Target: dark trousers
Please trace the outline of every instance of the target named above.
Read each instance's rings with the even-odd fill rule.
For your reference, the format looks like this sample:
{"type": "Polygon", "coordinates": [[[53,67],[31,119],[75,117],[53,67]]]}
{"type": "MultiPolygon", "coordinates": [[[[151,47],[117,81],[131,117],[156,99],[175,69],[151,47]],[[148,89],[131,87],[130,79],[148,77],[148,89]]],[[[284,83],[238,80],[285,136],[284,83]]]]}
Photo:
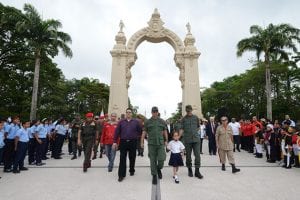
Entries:
{"type": "Polygon", "coordinates": [[[208,143],[209,149],[209,153],[215,155],[216,155],[216,142],[215,137],[209,137],[209,145],[208,143]]]}
{"type": "Polygon", "coordinates": [[[200,153],[204,153],[202,151],[203,142],[204,138],[200,138],[200,153]]]}
{"type": "Polygon", "coordinates": [[[72,142],[72,140],[70,136],[68,136],[68,150],[69,154],[73,153],[72,142]]]}
{"type": "Polygon", "coordinates": [[[26,142],[18,142],[17,147],[17,149],[15,153],[15,157],[13,165],[13,170],[17,170],[18,168],[20,169],[24,167],[24,161],[27,151],[28,147],[28,143],[26,142]]]}
{"type": "Polygon", "coordinates": [[[77,149],[80,153],[81,155],[82,147],[83,146],[78,146],[78,137],[71,137],[72,147],[72,149],[73,155],[77,156],[77,149]]]}
{"type": "Polygon", "coordinates": [[[135,164],[136,154],[137,140],[122,140],[121,138],[119,147],[120,151],[120,160],[118,172],[118,176],[121,177],[126,177],[126,169],[127,151],[129,154],[129,171],[130,173],[134,173],[135,171],[135,164]]]}
{"type": "Polygon", "coordinates": [[[46,138],[39,138],[42,142],[40,145],[37,141],[36,150],[36,162],[37,164],[42,162],[43,156],[44,151],[46,143],[46,138]]]}
{"type": "Polygon", "coordinates": [[[244,149],[250,153],[253,153],[254,143],[254,139],[253,135],[249,136],[245,136],[245,145],[246,149],[244,149]]]}
{"type": "Polygon", "coordinates": [[[276,145],[274,143],[270,143],[270,159],[271,161],[275,161],[278,160],[277,156],[277,152],[276,145]]]}
{"type": "Polygon", "coordinates": [[[45,143],[43,152],[42,157],[45,158],[46,158],[47,153],[49,149],[49,145],[50,143],[48,135],[46,139],[45,138],[45,143]]]}
{"type": "Polygon", "coordinates": [[[240,135],[235,135],[233,136],[234,142],[234,151],[236,148],[239,152],[240,148],[240,135]]]}
{"type": "Polygon", "coordinates": [[[0,149],[0,164],[4,163],[3,162],[3,157],[4,147],[3,147],[1,148],[0,149]]]}
{"type": "Polygon", "coordinates": [[[35,138],[30,138],[28,145],[28,160],[29,164],[34,163],[36,159],[35,160],[36,148],[36,143],[37,143],[35,138]]]}
{"type": "Polygon", "coordinates": [[[54,142],[54,144],[52,152],[52,157],[57,158],[59,157],[62,150],[62,148],[65,136],[60,134],[56,134],[54,142]]]}
{"type": "Polygon", "coordinates": [[[4,153],[3,152],[4,160],[4,170],[6,169],[10,170],[12,166],[14,158],[15,153],[14,150],[14,140],[12,139],[5,139],[4,142],[5,142],[4,153]]]}
{"type": "Polygon", "coordinates": [[[137,141],[137,147],[138,155],[143,155],[144,151],[144,148],[141,147],[141,138],[139,137],[137,141]]]}

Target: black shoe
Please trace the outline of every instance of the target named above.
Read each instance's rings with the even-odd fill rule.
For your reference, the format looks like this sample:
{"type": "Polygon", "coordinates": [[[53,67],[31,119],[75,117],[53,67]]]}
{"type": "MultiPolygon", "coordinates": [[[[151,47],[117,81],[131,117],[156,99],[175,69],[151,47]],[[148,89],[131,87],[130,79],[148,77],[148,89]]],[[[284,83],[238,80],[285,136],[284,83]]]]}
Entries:
{"type": "Polygon", "coordinates": [[[222,171],[225,171],[226,170],[225,165],[226,164],[222,164],[222,171]]]}
{"type": "Polygon", "coordinates": [[[125,177],[119,177],[118,180],[118,182],[122,182],[124,178],[125,177]]]}
{"type": "Polygon", "coordinates": [[[48,157],[43,157],[42,160],[46,160],[50,158],[48,157]]]}
{"type": "Polygon", "coordinates": [[[96,159],[96,155],[95,154],[92,158],[92,160],[95,160],[96,159]]]}
{"type": "Polygon", "coordinates": [[[195,172],[195,177],[200,178],[198,179],[203,179],[203,177],[200,172],[198,167],[197,169],[196,167],[195,172]]]}
{"type": "Polygon", "coordinates": [[[240,169],[236,168],[234,164],[230,164],[232,165],[232,173],[240,172],[240,169]]]}
{"type": "Polygon", "coordinates": [[[13,170],[13,173],[20,173],[20,170],[13,170]]]}
{"type": "Polygon", "coordinates": [[[45,165],[45,163],[37,163],[36,166],[40,166],[45,165]]]}
{"type": "Polygon", "coordinates": [[[22,167],[21,166],[20,171],[27,171],[29,169],[26,167],[22,167]]]}
{"type": "Polygon", "coordinates": [[[271,160],[270,159],[266,161],[269,163],[275,163],[277,161],[271,160]]]}
{"type": "Polygon", "coordinates": [[[160,169],[157,169],[157,174],[159,179],[162,179],[162,173],[160,169]]]}
{"type": "Polygon", "coordinates": [[[192,168],[188,168],[188,175],[189,177],[193,177],[193,173],[192,168]]]}
{"type": "Polygon", "coordinates": [[[33,162],[30,162],[29,165],[35,165],[37,163],[33,162]]]}
{"type": "Polygon", "coordinates": [[[99,158],[102,158],[103,156],[101,152],[99,158]]]}
{"type": "Polygon", "coordinates": [[[62,159],[62,157],[54,157],[54,159],[62,159]]]}
{"type": "Polygon", "coordinates": [[[112,168],[108,168],[108,172],[112,172],[112,168]]]}
{"type": "Polygon", "coordinates": [[[238,152],[241,152],[240,149],[237,149],[238,152]]]}
{"type": "Polygon", "coordinates": [[[3,170],[5,173],[9,173],[13,171],[10,169],[5,169],[3,170]]]}
{"type": "Polygon", "coordinates": [[[142,157],[144,156],[143,152],[139,155],[142,157]]]}
{"type": "Polygon", "coordinates": [[[134,176],[134,172],[130,172],[130,176],[134,176]]]}
{"type": "Polygon", "coordinates": [[[152,182],[153,185],[157,185],[157,175],[153,175],[152,182]]]}
{"type": "Polygon", "coordinates": [[[77,159],[77,156],[76,155],[72,155],[74,156],[70,159],[72,160],[77,159]]]}
{"type": "Polygon", "coordinates": [[[81,151],[79,151],[78,156],[79,158],[81,155],[81,151]]]}

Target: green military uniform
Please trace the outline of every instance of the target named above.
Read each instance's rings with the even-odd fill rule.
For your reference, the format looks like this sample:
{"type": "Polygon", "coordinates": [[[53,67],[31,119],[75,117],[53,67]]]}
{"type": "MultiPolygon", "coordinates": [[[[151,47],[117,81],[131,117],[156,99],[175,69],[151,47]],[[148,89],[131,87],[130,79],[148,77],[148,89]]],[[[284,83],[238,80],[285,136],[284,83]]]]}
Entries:
{"type": "Polygon", "coordinates": [[[153,175],[157,175],[157,170],[159,170],[163,168],[164,162],[166,158],[164,135],[164,131],[166,130],[166,125],[165,121],[160,118],[153,118],[153,117],[146,121],[146,122],[144,126],[144,130],[145,130],[148,136],[148,155],[150,159],[151,174],[153,175]]]}
{"type": "Polygon", "coordinates": [[[185,145],[186,153],[186,165],[189,169],[190,168],[192,167],[192,163],[191,154],[193,150],[195,157],[195,168],[200,168],[200,138],[198,132],[200,126],[199,122],[199,118],[195,115],[191,115],[191,116],[186,115],[182,120],[181,123],[181,128],[183,131],[183,140],[185,145]]]}
{"type": "Polygon", "coordinates": [[[86,168],[90,167],[91,163],[90,157],[91,158],[92,149],[94,145],[96,137],[96,123],[93,121],[89,123],[88,122],[84,122],[81,126],[81,140],[83,145],[84,155],[84,168],[86,168]]]}
{"type": "Polygon", "coordinates": [[[78,119],[74,119],[72,122],[72,132],[71,136],[72,146],[73,155],[76,156],[77,156],[77,149],[79,150],[79,154],[80,156],[81,152],[82,147],[77,145],[78,137],[78,132],[81,125],[82,121],[78,119]]]}
{"type": "MultiPolygon", "coordinates": [[[[94,159],[98,156],[97,155],[98,149],[100,141],[99,141],[101,137],[102,131],[102,124],[100,122],[96,122],[96,129],[98,132],[99,136],[99,140],[97,142],[96,140],[93,148],[94,156],[93,160],[94,159]]],[[[100,155],[102,158],[103,149],[104,148],[100,147],[100,155]]]]}

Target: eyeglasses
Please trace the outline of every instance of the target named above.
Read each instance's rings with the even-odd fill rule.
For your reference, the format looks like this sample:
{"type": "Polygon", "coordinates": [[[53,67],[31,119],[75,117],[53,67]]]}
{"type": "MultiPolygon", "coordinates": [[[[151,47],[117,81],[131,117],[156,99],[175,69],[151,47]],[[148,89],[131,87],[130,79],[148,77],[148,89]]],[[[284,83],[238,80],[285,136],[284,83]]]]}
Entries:
{"type": "Polygon", "coordinates": [[[225,118],[224,120],[220,120],[223,122],[227,121],[225,118]]]}

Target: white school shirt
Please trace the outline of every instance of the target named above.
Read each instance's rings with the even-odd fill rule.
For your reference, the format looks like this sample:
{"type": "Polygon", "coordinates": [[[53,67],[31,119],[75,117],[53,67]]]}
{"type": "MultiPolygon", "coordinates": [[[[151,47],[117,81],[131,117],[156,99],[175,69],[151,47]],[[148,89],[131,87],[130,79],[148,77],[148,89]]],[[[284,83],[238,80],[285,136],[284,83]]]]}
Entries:
{"type": "Polygon", "coordinates": [[[201,126],[200,124],[199,134],[201,139],[203,139],[205,137],[206,133],[206,126],[202,124],[201,126]]]}
{"type": "Polygon", "coordinates": [[[235,136],[240,134],[239,129],[240,131],[241,125],[240,127],[240,123],[236,122],[234,123],[230,122],[228,125],[232,128],[233,134],[234,136],[235,134],[235,136]]]}
{"type": "Polygon", "coordinates": [[[181,151],[185,149],[185,147],[182,142],[178,140],[178,141],[173,140],[171,141],[170,141],[167,147],[172,153],[178,153],[183,152],[181,151]]]}

